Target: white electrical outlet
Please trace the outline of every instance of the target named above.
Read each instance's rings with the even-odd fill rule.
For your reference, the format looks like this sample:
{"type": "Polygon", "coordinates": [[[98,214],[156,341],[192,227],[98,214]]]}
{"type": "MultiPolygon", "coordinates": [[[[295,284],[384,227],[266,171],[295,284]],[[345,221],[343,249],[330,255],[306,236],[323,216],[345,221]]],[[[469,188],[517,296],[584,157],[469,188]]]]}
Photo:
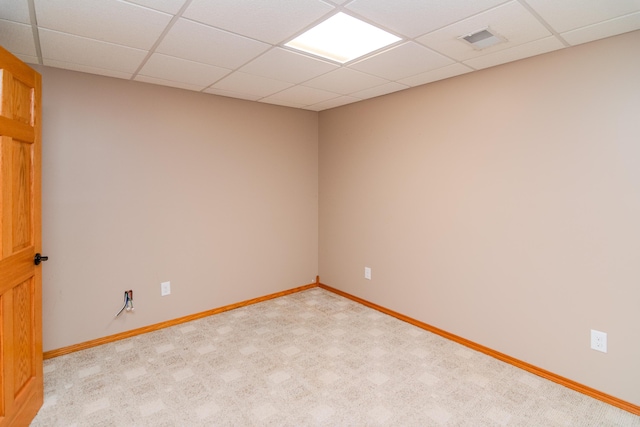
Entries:
{"type": "Polygon", "coordinates": [[[168,282],[162,282],[161,285],[161,296],[166,296],[170,294],[171,292],[171,286],[170,281],[166,281],[168,282]]]}
{"type": "Polygon", "coordinates": [[[591,349],[593,349],[607,354],[607,333],[595,330],[591,330],[591,349]]]}
{"type": "Polygon", "coordinates": [[[365,267],[364,270],[364,278],[368,280],[371,280],[371,268],[367,267],[365,267]]]}

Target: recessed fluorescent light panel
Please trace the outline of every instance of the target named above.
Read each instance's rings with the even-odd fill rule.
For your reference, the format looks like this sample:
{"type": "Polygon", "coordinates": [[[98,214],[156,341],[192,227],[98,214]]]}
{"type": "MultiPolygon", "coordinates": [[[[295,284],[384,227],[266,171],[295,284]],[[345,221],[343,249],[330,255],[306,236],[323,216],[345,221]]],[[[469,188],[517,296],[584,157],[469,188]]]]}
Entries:
{"type": "Polygon", "coordinates": [[[387,32],[344,13],[340,12],[297,37],[284,45],[292,48],[319,56],[341,63],[345,63],[401,40],[400,38],[387,32]]]}

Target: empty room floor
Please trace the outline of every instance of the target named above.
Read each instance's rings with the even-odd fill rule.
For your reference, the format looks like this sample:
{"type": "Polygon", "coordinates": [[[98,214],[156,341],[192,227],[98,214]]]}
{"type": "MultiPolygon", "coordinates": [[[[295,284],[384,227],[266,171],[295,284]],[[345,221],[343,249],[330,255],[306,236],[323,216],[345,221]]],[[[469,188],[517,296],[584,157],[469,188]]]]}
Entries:
{"type": "Polygon", "coordinates": [[[45,361],[45,402],[31,426],[263,426],[552,426],[640,426],[640,417],[571,390],[320,288],[315,288],[45,361]]]}

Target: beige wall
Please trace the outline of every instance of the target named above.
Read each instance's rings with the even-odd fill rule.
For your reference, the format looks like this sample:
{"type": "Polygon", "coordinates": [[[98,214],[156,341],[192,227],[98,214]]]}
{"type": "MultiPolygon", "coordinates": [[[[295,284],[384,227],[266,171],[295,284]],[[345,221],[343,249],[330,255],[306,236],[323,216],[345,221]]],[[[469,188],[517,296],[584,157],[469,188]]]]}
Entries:
{"type": "Polygon", "coordinates": [[[317,148],[317,113],[48,68],[39,67],[43,80],[43,249],[50,258],[43,271],[43,295],[44,351],[54,349],[299,286],[313,282],[317,273],[317,148]],[[135,311],[114,319],[127,289],[134,290],[135,311]],[[172,295],[160,297],[160,282],[171,281],[172,295]]]}
{"type": "Polygon", "coordinates": [[[640,57],[640,31],[466,75],[320,113],[320,163],[319,268],[322,282],[633,403],[640,404],[640,57]],[[590,328],[608,332],[609,352],[605,354],[590,350],[590,328]],[[363,279],[363,267],[372,267],[372,281],[363,279]]]}
{"type": "Polygon", "coordinates": [[[319,113],[297,110],[42,67],[43,81],[43,249],[51,258],[44,268],[44,350],[50,350],[310,283],[319,270],[323,282],[628,401],[640,405],[640,309],[640,102],[639,56],[640,32],[636,32],[319,113]],[[610,335],[607,355],[589,349],[589,329],[600,329],[610,335]],[[136,311],[114,319],[126,289],[134,289],[136,311]],[[173,295],[160,297],[160,282],[171,280],[173,295]],[[363,266],[373,268],[373,281],[363,280],[363,266]]]}

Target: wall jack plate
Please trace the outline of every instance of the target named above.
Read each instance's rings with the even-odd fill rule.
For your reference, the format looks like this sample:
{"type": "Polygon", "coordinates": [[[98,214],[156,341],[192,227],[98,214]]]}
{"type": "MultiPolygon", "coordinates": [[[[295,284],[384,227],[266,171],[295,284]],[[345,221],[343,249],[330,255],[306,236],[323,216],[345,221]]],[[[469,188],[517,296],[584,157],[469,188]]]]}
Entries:
{"type": "Polygon", "coordinates": [[[165,282],[162,282],[161,285],[161,296],[166,296],[170,294],[171,292],[171,285],[169,281],[165,282]]]}
{"type": "Polygon", "coordinates": [[[599,351],[607,354],[607,333],[595,330],[591,330],[591,349],[599,351]]]}

